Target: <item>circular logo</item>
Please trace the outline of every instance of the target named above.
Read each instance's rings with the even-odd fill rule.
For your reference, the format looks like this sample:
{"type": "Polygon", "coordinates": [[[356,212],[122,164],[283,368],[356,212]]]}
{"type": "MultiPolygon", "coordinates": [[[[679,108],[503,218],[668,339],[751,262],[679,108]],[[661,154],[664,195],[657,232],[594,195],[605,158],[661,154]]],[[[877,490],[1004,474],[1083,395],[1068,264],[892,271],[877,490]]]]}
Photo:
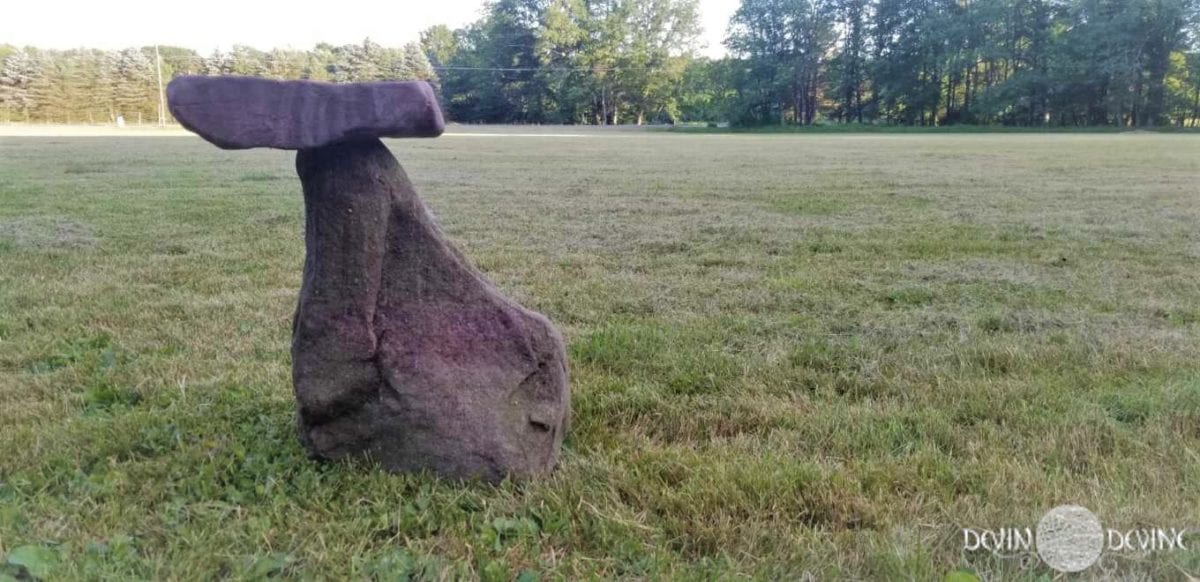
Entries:
{"type": "Polygon", "coordinates": [[[1074,505],[1062,505],[1049,510],[1039,521],[1036,530],[1036,546],[1037,552],[1043,561],[1052,568],[1061,572],[1079,572],[1094,564],[1100,556],[1103,549],[1104,535],[1102,526],[1098,518],[1086,508],[1074,505]]]}

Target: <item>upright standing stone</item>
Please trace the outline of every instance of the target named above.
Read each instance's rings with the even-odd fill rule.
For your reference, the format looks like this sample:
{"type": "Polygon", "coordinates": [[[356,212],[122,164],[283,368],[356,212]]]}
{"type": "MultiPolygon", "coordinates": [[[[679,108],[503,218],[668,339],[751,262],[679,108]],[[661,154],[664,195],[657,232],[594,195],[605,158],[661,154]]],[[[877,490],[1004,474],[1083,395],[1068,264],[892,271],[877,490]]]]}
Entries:
{"type": "Polygon", "coordinates": [[[270,147],[299,150],[295,164],[303,186],[306,211],[306,257],[300,298],[293,325],[293,376],[301,441],[314,456],[330,460],[367,454],[392,471],[431,470],[444,476],[498,480],[510,475],[530,476],[554,469],[569,420],[569,393],[565,350],[560,336],[547,319],[507,299],[445,239],[396,160],[377,136],[435,136],[444,125],[433,94],[425,83],[356,84],[343,86],[224,77],[184,78],[171,82],[171,110],[190,130],[225,148],[270,147]]]}

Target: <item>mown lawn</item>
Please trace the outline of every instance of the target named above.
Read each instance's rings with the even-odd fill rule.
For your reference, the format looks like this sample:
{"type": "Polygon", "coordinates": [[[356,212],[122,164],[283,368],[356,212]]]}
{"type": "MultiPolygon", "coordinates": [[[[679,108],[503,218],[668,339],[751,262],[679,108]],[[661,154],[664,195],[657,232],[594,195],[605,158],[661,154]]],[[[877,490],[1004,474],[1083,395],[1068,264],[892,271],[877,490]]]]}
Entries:
{"type": "MultiPolygon", "coordinates": [[[[963,551],[961,528],[1034,527],[1043,512],[1064,502],[1085,505],[1111,527],[1200,527],[1200,135],[703,135],[584,131],[591,137],[455,136],[390,144],[452,239],[506,292],[559,324],[569,343],[575,411],[562,465],[552,479],[495,486],[380,473],[365,463],[323,466],[307,460],[293,435],[288,332],[303,260],[302,202],[290,152],[223,152],[194,138],[0,138],[0,560],[3,573],[66,579],[444,578],[521,579],[932,579],[966,568],[987,579],[1054,576],[1036,561],[963,551]]],[[[1200,536],[1192,535],[1189,551],[1111,556],[1084,575],[1166,579],[1200,576],[1200,536]]]]}

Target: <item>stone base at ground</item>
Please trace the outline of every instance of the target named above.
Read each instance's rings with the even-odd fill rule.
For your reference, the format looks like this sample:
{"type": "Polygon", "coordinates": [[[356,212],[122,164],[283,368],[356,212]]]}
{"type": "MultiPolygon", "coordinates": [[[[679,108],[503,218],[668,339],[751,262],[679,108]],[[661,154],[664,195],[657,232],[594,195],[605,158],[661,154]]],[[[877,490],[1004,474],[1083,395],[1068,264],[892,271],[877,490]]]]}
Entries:
{"type": "Polygon", "coordinates": [[[296,165],[303,184],[306,209],[306,257],[302,287],[293,327],[293,369],[300,438],[314,456],[328,460],[366,454],[394,472],[429,470],[445,476],[493,480],[544,473],[555,467],[570,413],[565,350],[559,334],[546,319],[503,296],[442,235],[395,158],[378,139],[369,138],[298,151],[296,165]]]}

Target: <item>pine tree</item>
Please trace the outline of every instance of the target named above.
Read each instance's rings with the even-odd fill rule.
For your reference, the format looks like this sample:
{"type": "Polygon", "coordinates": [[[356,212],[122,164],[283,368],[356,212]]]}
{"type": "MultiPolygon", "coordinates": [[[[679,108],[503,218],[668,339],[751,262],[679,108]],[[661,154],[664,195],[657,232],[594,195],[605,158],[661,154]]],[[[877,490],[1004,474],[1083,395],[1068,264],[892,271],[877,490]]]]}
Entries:
{"type": "Polygon", "coordinates": [[[127,121],[132,121],[142,114],[152,110],[152,95],[155,90],[153,84],[154,78],[153,67],[143,52],[137,49],[127,49],[120,52],[117,68],[116,88],[114,97],[117,113],[126,117],[127,121]]]}
{"type": "Polygon", "coordinates": [[[276,79],[300,79],[304,73],[305,55],[289,50],[285,50],[276,48],[267,53],[264,61],[265,75],[276,79]]]}
{"type": "Polygon", "coordinates": [[[6,111],[6,120],[11,121],[18,117],[29,122],[33,101],[30,92],[30,86],[39,75],[38,62],[28,51],[18,50],[7,57],[0,72],[0,103],[6,111]]]}
{"type": "Polygon", "coordinates": [[[368,82],[383,79],[386,75],[389,68],[388,63],[388,52],[380,45],[367,38],[361,45],[348,45],[345,49],[347,80],[351,82],[368,82]]]}
{"type": "Polygon", "coordinates": [[[332,49],[328,58],[326,67],[328,80],[337,83],[346,83],[355,81],[360,70],[358,65],[364,58],[360,55],[361,49],[360,45],[343,45],[332,49]]]}
{"type": "Polygon", "coordinates": [[[227,53],[223,53],[217,48],[210,56],[204,59],[202,70],[204,75],[215,76],[232,74],[233,70],[233,61],[231,56],[227,53]]]}
{"type": "Polygon", "coordinates": [[[403,49],[393,51],[388,60],[387,71],[385,75],[385,80],[394,81],[405,81],[418,79],[417,73],[412,67],[403,49]]]}
{"type": "Polygon", "coordinates": [[[94,52],[86,50],[69,51],[65,56],[66,68],[66,76],[64,80],[64,94],[66,102],[68,122],[95,122],[95,100],[90,93],[98,67],[94,52]]]}
{"type": "Polygon", "coordinates": [[[314,49],[305,53],[303,69],[301,78],[319,81],[331,81],[336,70],[335,63],[337,56],[335,47],[326,43],[319,43],[314,49]]]}
{"type": "Polygon", "coordinates": [[[267,72],[266,61],[266,55],[260,51],[251,47],[244,45],[234,45],[229,56],[230,63],[229,72],[236,75],[259,76],[263,75],[267,72]]]}
{"type": "Polygon", "coordinates": [[[423,80],[429,82],[436,90],[440,89],[437,75],[427,56],[419,44],[414,42],[406,45],[403,50],[403,57],[396,60],[403,64],[406,74],[403,78],[410,80],[423,80]]]}
{"type": "Polygon", "coordinates": [[[96,104],[97,109],[103,113],[109,123],[115,123],[116,113],[116,92],[118,73],[119,55],[112,51],[105,51],[97,54],[96,74],[93,78],[90,92],[96,104]]]}
{"type": "Polygon", "coordinates": [[[65,59],[46,54],[40,54],[36,60],[39,73],[33,77],[29,85],[29,92],[32,102],[34,117],[40,121],[51,122],[69,122],[69,116],[67,112],[68,105],[65,93],[67,73],[65,59]]]}

